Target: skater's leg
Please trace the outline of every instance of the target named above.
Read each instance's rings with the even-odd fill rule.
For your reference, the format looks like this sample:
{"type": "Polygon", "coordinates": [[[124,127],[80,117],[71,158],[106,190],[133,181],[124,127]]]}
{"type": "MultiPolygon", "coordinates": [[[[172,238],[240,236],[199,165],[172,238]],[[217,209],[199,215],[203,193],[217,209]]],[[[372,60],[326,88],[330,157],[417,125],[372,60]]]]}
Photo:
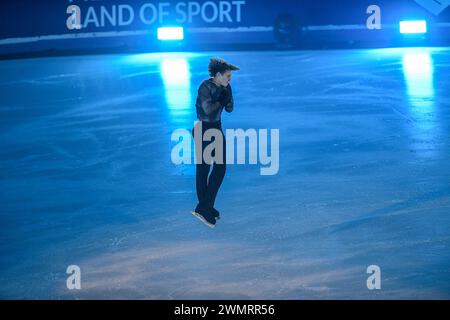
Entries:
{"type": "Polygon", "coordinates": [[[198,201],[201,204],[205,202],[205,199],[207,191],[207,184],[208,176],[210,169],[210,165],[203,163],[201,164],[196,164],[196,189],[198,201]]]}
{"type": "MultiPolygon", "coordinates": [[[[211,165],[204,162],[202,158],[197,160],[202,162],[196,164],[196,190],[198,201],[195,211],[201,213],[207,213],[210,211],[206,202],[207,187],[208,181],[208,176],[210,169],[211,165]]],[[[201,155],[203,152],[208,143],[209,142],[201,141],[204,139],[198,140],[194,139],[195,143],[195,148],[201,148],[201,155]]],[[[202,137],[206,128],[202,125],[202,137]]],[[[192,129],[192,134],[195,139],[194,132],[195,128],[192,129]]]]}
{"type": "Polygon", "coordinates": [[[212,209],[214,206],[216,197],[220,187],[223,181],[226,171],[226,165],[224,164],[220,164],[214,163],[214,165],[211,174],[210,173],[207,189],[205,198],[205,202],[207,203],[209,209],[212,209]]]}
{"type": "Polygon", "coordinates": [[[222,140],[222,158],[218,159],[220,163],[215,162],[213,165],[213,168],[209,176],[207,189],[205,197],[205,202],[208,206],[208,210],[212,210],[214,206],[217,194],[222,183],[226,172],[226,143],[225,136],[221,130],[223,139],[222,140]]]}

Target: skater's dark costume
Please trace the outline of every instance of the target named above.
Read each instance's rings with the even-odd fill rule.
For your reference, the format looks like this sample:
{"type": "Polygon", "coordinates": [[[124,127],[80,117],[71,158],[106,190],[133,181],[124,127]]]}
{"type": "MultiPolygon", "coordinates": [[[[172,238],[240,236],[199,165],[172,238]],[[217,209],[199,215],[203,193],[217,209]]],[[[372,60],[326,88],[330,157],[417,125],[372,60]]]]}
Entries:
{"type": "MultiPolygon", "coordinates": [[[[209,164],[204,161],[196,164],[196,189],[198,200],[199,201],[194,211],[205,216],[218,216],[218,212],[214,207],[215,200],[219,189],[223,181],[226,170],[226,141],[221,124],[221,113],[224,108],[228,113],[233,111],[234,104],[231,86],[224,87],[215,83],[212,78],[202,82],[198,90],[198,94],[196,102],[196,107],[197,117],[199,121],[196,125],[202,125],[202,138],[205,131],[211,128],[218,129],[222,135],[223,161],[216,160],[213,164],[209,164]],[[211,165],[213,167],[208,179],[208,176],[211,165]]],[[[213,142],[214,138],[210,141],[205,141],[200,137],[195,147],[200,148],[199,142],[201,141],[201,152],[202,156],[206,146],[213,142]]],[[[191,132],[194,136],[194,127],[191,132]]],[[[214,150],[211,156],[215,156],[214,150]]]]}

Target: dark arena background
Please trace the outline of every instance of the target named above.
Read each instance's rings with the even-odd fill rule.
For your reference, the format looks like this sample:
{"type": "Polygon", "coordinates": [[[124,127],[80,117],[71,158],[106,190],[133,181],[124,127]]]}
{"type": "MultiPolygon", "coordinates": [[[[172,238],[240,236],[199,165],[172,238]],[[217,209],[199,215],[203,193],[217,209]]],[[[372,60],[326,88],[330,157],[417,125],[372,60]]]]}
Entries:
{"type": "Polygon", "coordinates": [[[104,299],[197,300],[232,299],[242,300],[355,299],[450,299],[450,0],[314,0],[298,0],[74,1],[2,1],[0,15],[0,120],[1,124],[0,299],[104,299]],[[176,160],[194,149],[194,142],[177,136],[177,132],[190,132],[197,118],[196,101],[200,83],[209,78],[208,62],[216,56],[240,67],[232,76],[234,111],[222,113],[222,128],[245,130],[243,163],[229,164],[215,204],[221,215],[213,229],[191,214],[197,203],[195,163],[176,160]],[[251,156],[252,142],[257,142],[257,157],[251,156]],[[176,152],[181,143],[190,148],[176,152]]]}

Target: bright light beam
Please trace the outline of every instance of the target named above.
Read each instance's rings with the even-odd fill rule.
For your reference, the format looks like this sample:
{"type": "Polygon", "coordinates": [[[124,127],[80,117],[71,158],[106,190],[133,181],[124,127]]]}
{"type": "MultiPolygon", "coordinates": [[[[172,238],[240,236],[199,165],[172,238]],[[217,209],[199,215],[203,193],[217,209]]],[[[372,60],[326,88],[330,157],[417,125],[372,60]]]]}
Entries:
{"type": "Polygon", "coordinates": [[[427,24],[425,20],[419,20],[415,21],[400,21],[400,33],[403,34],[423,34],[427,32],[427,24]]]}
{"type": "Polygon", "coordinates": [[[157,36],[158,40],[165,40],[163,41],[172,40],[183,40],[184,38],[184,31],[182,27],[159,27],[157,30],[157,36]]]}

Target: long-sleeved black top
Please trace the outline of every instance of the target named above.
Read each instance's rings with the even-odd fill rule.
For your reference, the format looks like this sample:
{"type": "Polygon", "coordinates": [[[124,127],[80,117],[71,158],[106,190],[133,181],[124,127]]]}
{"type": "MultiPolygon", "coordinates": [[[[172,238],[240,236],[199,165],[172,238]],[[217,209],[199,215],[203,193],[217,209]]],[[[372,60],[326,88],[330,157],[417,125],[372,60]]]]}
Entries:
{"type": "Polygon", "coordinates": [[[199,87],[198,92],[196,103],[196,108],[197,116],[198,120],[208,122],[216,122],[221,120],[221,114],[224,107],[227,112],[232,112],[234,107],[234,102],[232,94],[232,90],[230,84],[226,87],[217,84],[211,79],[204,80],[199,87]],[[218,100],[221,95],[223,90],[228,90],[229,94],[229,98],[227,103],[223,106],[218,100]]]}

